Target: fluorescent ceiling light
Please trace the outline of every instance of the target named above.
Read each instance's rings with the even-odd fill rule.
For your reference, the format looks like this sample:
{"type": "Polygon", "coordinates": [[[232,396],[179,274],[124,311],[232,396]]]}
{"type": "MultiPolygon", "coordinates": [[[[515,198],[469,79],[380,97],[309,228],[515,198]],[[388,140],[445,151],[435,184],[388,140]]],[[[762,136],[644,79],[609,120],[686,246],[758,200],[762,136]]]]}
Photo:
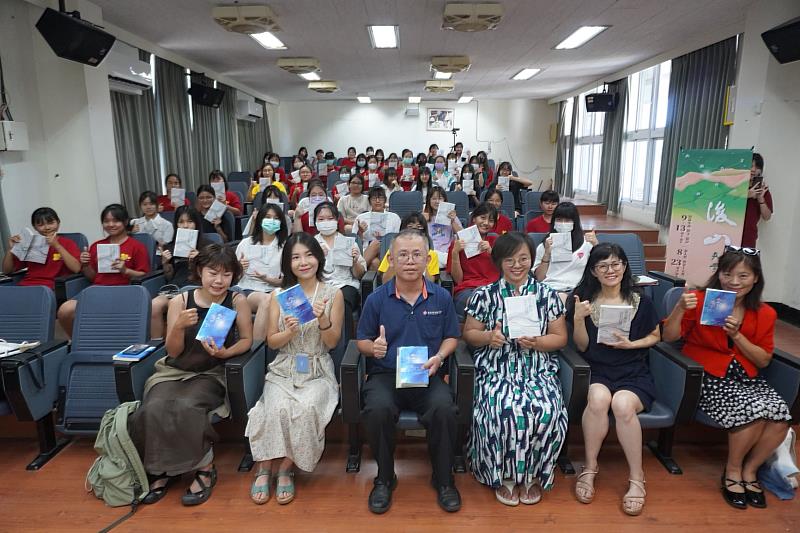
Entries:
{"type": "Polygon", "coordinates": [[[311,72],[309,73],[299,74],[300,77],[308,81],[318,81],[321,79],[319,75],[315,72],[311,72]]]}
{"type": "Polygon", "coordinates": [[[368,96],[357,96],[357,100],[360,102],[358,103],[367,104],[371,103],[371,98],[368,96]]]}
{"type": "Polygon", "coordinates": [[[446,72],[434,71],[434,79],[441,80],[448,80],[452,77],[452,73],[448,72],[446,72]]]}
{"type": "Polygon", "coordinates": [[[398,48],[398,26],[368,26],[368,31],[370,38],[371,45],[377,49],[391,49],[398,48]]]}
{"type": "Polygon", "coordinates": [[[527,80],[529,79],[541,71],[541,69],[535,68],[524,68],[516,74],[510,79],[515,80],[527,80]]]}
{"type": "Polygon", "coordinates": [[[419,96],[409,96],[408,98],[408,102],[412,104],[419,104],[421,101],[421,97],[419,96]]]}
{"type": "Polygon", "coordinates": [[[254,39],[263,47],[269,50],[284,50],[288,48],[274,35],[270,32],[262,32],[264,33],[253,34],[249,35],[254,39]]]}
{"type": "Polygon", "coordinates": [[[464,104],[468,103],[472,101],[474,97],[472,96],[462,96],[458,99],[458,103],[460,104],[464,104]]]}
{"type": "Polygon", "coordinates": [[[568,37],[556,46],[555,49],[571,49],[578,48],[611,26],[583,26],[574,32],[568,37]]]}

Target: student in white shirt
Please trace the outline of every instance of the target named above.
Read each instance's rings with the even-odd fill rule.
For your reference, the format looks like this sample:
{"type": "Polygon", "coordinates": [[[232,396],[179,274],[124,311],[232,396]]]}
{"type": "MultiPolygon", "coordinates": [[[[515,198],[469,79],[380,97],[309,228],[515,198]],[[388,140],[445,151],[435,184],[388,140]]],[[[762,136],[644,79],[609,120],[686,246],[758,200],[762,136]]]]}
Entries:
{"type": "Polygon", "coordinates": [[[441,224],[436,221],[437,212],[441,202],[447,202],[447,196],[444,189],[435,185],[431,189],[427,197],[423,214],[428,224],[428,232],[432,242],[434,249],[437,253],[440,268],[444,269],[447,262],[447,254],[455,234],[459,231],[464,229],[454,210],[449,213],[449,224],[441,224]]]}
{"type": "Polygon", "coordinates": [[[418,176],[411,190],[414,191],[422,191],[423,203],[429,191],[433,184],[432,181],[432,175],[431,171],[428,167],[423,165],[424,166],[419,167],[419,171],[418,176]]]}
{"type": "Polygon", "coordinates": [[[387,200],[387,205],[390,205],[391,200],[390,200],[392,193],[399,191],[403,191],[403,189],[398,182],[397,172],[395,168],[386,167],[384,171],[384,179],[381,185],[386,192],[387,200]]]}
{"type": "Polygon", "coordinates": [[[571,233],[572,258],[568,261],[552,262],[551,257],[553,238],[549,237],[537,247],[533,270],[535,276],[538,281],[542,281],[558,292],[563,302],[568,295],[579,283],[583,275],[591,249],[598,243],[595,231],[583,232],[577,207],[571,202],[563,202],[558,205],[553,213],[551,225],[551,233],[571,233]]]}
{"type": "Polygon", "coordinates": [[[368,194],[371,210],[356,217],[354,228],[362,239],[365,259],[370,270],[377,270],[380,263],[380,240],[386,234],[399,232],[401,221],[397,214],[390,212],[385,212],[386,198],[386,193],[382,187],[377,186],[370,189],[368,194]],[[383,230],[373,228],[372,213],[385,213],[383,224],[383,230]]]}
{"type": "Polygon", "coordinates": [[[434,167],[431,178],[431,182],[432,186],[438,186],[448,191],[454,180],[446,166],[445,157],[440,155],[435,157],[434,164],[433,162],[434,167]]]}
{"type": "Polygon", "coordinates": [[[153,191],[144,191],[139,198],[139,206],[143,216],[132,220],[131,223],[133,233],[147,233],[151,235],[157,243],[161,246],[172,241],[174,232],[172,223],[161,217],[158,213],[158,197],[153,191]]]}
{"type": "Polygon", "coordinates": [[[337,209],[341,214],[344,220],[345,228],[345,233],[350,233],[355,220],[358,215],[369,210],[369,202],[367,196],[363,194],[365,178],[357,174],[355,174],[350,177],[348,184],[349,194],[340,198],[337,205],[337,209]]]}
{"type": "MultiPolygon", "coordinates": [[[[252,311],[256,313],[254,329],[260,335],[266,335],[266,311],[269,306],[270,293],[282,283],[281,264],[281,256],[283,247],[288,237],[288,226],[282,210],[278,204],[266,203],[259,208],[253,224],[252,235],[241,240],[236,249],[236,255],[245,273],[236,285],[247,294],[247,300],[252,311]]],[[[255,338],[263,339],[263,336],[255,338]]]]}
{"type": "Polygon", "coordinates": [[[352,262],[348,267],[342,264],[334,264],[333,251],[337,240],[347,239],[338,232],[339,212],[331,202],[324,202],[316,207],[313,214],[316,227],[319,233],[313,237],[319,242],[326,257],[324,268],[324,281],[341,290],[344,299],[345,321],[346,331],[353,333],[354,326],[353,319],[353,311],[359,308],[360,302],[360,280],[366,271],[366,263],[356,243],[353,244],[350,251],[352,262]]]}

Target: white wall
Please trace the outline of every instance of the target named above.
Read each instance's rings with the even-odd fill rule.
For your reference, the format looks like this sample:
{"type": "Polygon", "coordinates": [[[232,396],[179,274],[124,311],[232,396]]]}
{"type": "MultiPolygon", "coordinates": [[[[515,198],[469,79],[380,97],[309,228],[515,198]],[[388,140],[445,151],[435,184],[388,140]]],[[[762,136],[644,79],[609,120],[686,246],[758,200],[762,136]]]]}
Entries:
{"type": "Polygon", "coordinates": [[[761,250],[767,283],[765,300],[780,302],[795,308],[800,308],[800,277],[797,273],[796,244],[800,235],[800,188],[798,184],[800,162],[800,61],[782,65],[777,62],[765,46],[760,36],[762,32],[800,15],[800,4],[795,0],[762,0],[752,5],[748,12],[737,86],[736,113],[730,136],[730,148],[755,148],[765,159],[765,178],[770,188],[775,206],[775,213],[770,221],[760,223],[758,245],[761,250]]]}
{"type": "Polygon", "coordinates": [[[405,111],[409,104],[403,101],[374,101],[370,104],[346,101],[314,102],[281,102],[276,110],[268,106],[273,148],[282,155],[294,154],[300,146],[306,146],[311,154],[318,148],[334,151],[339,156],[345,156],[348,146],[355,146],[360,153],[369,145],[384,149],[387,157],[392,150],[398,153],[406,146],[416,152],[427,152],[429,144],[436,143],[445,151],[454,143],[452,133],[426,131],[426,108],[455,108],[455,127],[459,129],[458,140],[474,153],[480,150],[491,150],[490,157],[497,161],[510,160],[515,169],[527,176],[537,167],[547,167],[536,173],[537,177],[552,178],[555,159],[555,145],[549,142],[549,126],[556,121],[557,106],[547,104],[545,100],[515,99],[510,100],[485,100],[468,104],[426,101],[420,104],[420,114],[416,117],[405,117],[405,111]]]}

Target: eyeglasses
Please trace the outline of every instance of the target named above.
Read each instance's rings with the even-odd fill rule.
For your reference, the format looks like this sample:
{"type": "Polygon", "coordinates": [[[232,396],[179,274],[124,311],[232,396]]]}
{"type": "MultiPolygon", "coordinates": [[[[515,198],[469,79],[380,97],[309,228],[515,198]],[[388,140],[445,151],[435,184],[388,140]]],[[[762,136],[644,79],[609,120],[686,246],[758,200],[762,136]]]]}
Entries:
{"type": "Polygon", "coordinates": [[[398,262],[402,264],[410,262],[417,264],[422,262],[426,259],[427,255],[420,252],[414,252],[410,254],[406,252],[399,252],[395,257],[398,262]]]}
{"type": "Polygon", "coordinates": [[[621,261],[617,261],[609,263],[599,263],[595,265],[595,270],[601,273],[607,273],[610,269],[614,271],[619,271],[625,267],[626,263],[621,261]]]}
{"type": "Polygon", "coordinates": [[[512,268],[516,265],[525,266],[529,265],[531,262],[531,257],[523,257],[517,260],[513,258],[506,258],[502,260],[502,266],[506,268],[512,268]]]}
{"type": "Polygon", "coordinates": [[[739,253],[750,256],[760,256],[760,250],[755,248],[734,246],[735,245],[726,245],[724,249],[725,252],[731,251],[729,252],[739,253]]]}

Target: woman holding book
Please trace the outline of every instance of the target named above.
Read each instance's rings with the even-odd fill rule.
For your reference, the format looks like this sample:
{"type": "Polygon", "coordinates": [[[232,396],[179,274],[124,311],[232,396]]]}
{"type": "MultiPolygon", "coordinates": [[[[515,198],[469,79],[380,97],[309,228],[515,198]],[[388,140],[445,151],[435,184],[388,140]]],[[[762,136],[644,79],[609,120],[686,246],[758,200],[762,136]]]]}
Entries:
{"type": "Polygon", "coordinates": [[[370,206],[367,196],[363,194],[365,178],[357,174],[353,174],[349,179],[348,184],[349,194],[340,198],[337,204],[337,208],[344,220],[345,228],[345,233],[350,233],[355,220],[358,215],[369,210],[370,206]]]}
{"type": "MultiPolygon", "coordinates": [[[[310,219],[310,214],[316,206],[325,201],[332,200],[328,197],[326,186],[318,179],[311,179],[308,184],[308,195],[299,201],[294,212],[293,233],[300,232],[308,233],[313,236],[318,232],[313,224],[313,219],[310,219]]],[[[344,231],[344,222],[340,220],[341,230],[344,231]]]]}
{"type": "Polygon", "coordinates": [[[189,199],[185,197],[185,193],[182,201],[173,201],[172,194],[172,189],[179,189],[183,188],[181,179],[176,173],[169,173],[165,179],[165,184],[166,194],[158,196],[157,200],[158,206],[158,212],[169,212],[174,210],[182,205],[190,205],[189,199]]]}
{"type": "Polygon", "coordinates": [[[228,242],[233,236],[229,236],[223,229],[221,217],[217,217],[210,221],[205,217],[216,200],[214,188],[207,184],[203,184],[198,187],[196,197],[196,208],[202,216],[202,233],[215,233],[219,235],[223,242],[228,242]]]}
{"type": "Polygon", "coordinates": [[[470,209],[473,209],[479,202],[478,198],[483,186],[482,176],[473,173],[473,169],[471,165],[465,163],[456,174],[456,178],[451,184],[450,191],[460,191],[464,190],[468,196],[470,209]],[[466,187],[465,181],[471,182],[471,188],[466,187]],[[476,175],[479,179],[474,179],[476,175]]]}
{"type": "Polygon", "coordinates": [[[437,155],[434,159],[433,166],[434,166],[431,177],[431,182],[433,186],[439,186],[448,191],[450,187],[454,182],[454,179],[447,168],[445,157],[441,155],[437,155]]]}
{"type": "Polygon", "coordinates": [[[497,215],[497,219],[491,231],[493,233],[500,235],[513,231],[513,221],[502,212],[503,200],[503,195],[501,191],[493,187],[487,190],[484,198],[484,202],[490,204],[496,209],[497,215]]]}
{"type": "Polygon", "coordinates": [[[146,233],[152,236],[159,246],[161,246],[172,241],[174,232],[173,225],[168,221],[160,216],[158,212],[158,197],[153,191],[144,191],[139,198],[139,207],[143,217],[131,220],[132,230],[133,233],[146,233]]]}
{"type": "MultiPolygon", "coordinates": [[[[200,231],[202,227],[202,217],[196,209],[190,206],[180,206],[175,211],[173,222],[173,240],[161,249],[161,262],[165,280],[175,288],[181,289],[196,280],[190,280],[191,274],[190,262],[198,255],[198,250],[209,243],[200,231]],[[178,236],[183,240],[181,245],[178,245],[178,236]],[[174,255],[178,246],[178,255],[174,255]]],[[[160,294],[152,300],[151,311],[151,338],[163,338],[166,326],[165,317],[171,296],[160,294]]]]}
{"type": "Polygon", "coordinates": [[[376,270],[380,262],[380,252],[381,240],[386,234],[399,232],[401,221],[397,214],[385,211],[386,203],[386,192],[382,187],[377,186],[369,189],[368,196],[371,210],[357,216],[354,222],[354,230],[362,239],[365,259],[370,270],[376,270]]]}
{"type": "Polygon", "coordinates": [[[294,499],[295,493],[293,465],[304,471],[313,471],[324,450],[324,432],[334,413],[338,402],[338,385],[332,360],[328,352],[338,344],[341,335],[344,303],[342,293],[333,285],[324,281],[326,257],[318,241],[304,232],[291,235],[284,248],[281,262],[284,275],[282,286],[269,303],[267,342],[269,347],[278,352],[266,375],[263,394],[250,412],[245,434],[249,439],[252,455],[257,464],[256,475],[251,488],[251,499],[260,506],[269,500],[274,478],[277,484],[275,495],[279,504],[287,504],[294,499]],[[304,303],[293,305],[298,299],[304,303]]]}
{"type": "Polygon", "coordinates": [[[428,224],[428,230],[434,249],[438,255],[439,264],[440,268],[444,268],[447,263],[447,254],[455,234],[464,228],[461,223],[454,208],[447,215],[448,224],[443,224],[437,220],[437,215],[441,202],[447,202],[447,196],[444,188],[433,186],[428,194],[423,212],[428,224]]]}
{"type": "Polygon", "coordinates": [[[311,167],[304,164],[290,174],[289,179],[291,183],[289,195],[288,194],[289,201],[292,205],[296,205],[299,201],[301,196],[307,189],[310,185],[310,180],[312,180],[313,173],[311,167]]]}
{"type": "Polygon", "coordinates": [[[559,367],[556,351],[567,345],[567,333],[563,305],[556,292],[536,280],[530,270],[535,247],[528,236],[517,232],[511,232],[499,237],[492,248],[491,259],[501,275],[499,280],[477,289],[468,300],[463,338],[474,349],[475,379],[472,425],[469,443],[470,468],[478,481],[495,489],[496,498],[505,505],[536,504],[541,500],[543,490],[552,489],[558,455],[567,433],[568,417],[557,374],[559,367]],[[516,323],[523,315],[530,319],[521,324],[516,323]]]}
{"type": "Polygon", "coordinates": [[[598,455],[609,428],[609,410],[614,414],[617,436],[629,465],[629,488],[622,501],[624,513],[634,516],[641,514],[645,501],[645,483],[642,465],[642,433],[637,414],[650,409],[655,395],[655,387],[648,363],[649,348],[660,342],[658,315],[652,301],[637,291],[624,250],[617,244],[602,243],[592,248],[582,279],[568,302],[568,319],[572,322],[574,342],[578,351],[591,365],[591,383],[582,420],[585,448],[585,461],[583,470],[578,476],[575,488],[576,498],[583,503],[591,503],[595,495],[594,483],[598,470],[598,455]],[[599,327],[600,322],[614,324],[610,327],[599,327]]]}
{"type": "Polygon", "coordinates": [[[234,216],[240,216],[242,213],[242,207],[240,199],[238,195],[229,189],[227,180],[221,170],[213,170],[209,176],[209,182],[212,186],[212,188],[221,186],[221,194],[217,194],[217,199],[221,202],[226,205],[227,210],[234,216]]]}
{"type": "Polygon", "coordinates": [[[572,202],[562,202],[553,211],[550,233],[569,234],[569,238],[549,236],[537,247],[533,270],[537,280],[542,281],[558,291],[564,301],[582,278],[585,270],[592,247],[598,244],[595,231],[583,232],[577,207],[572,202]],[[555,239],[559,239],[558,245],[554,246],[555,239]]]}
{"type": "Polygon", "coordinates": [[[511,192],[514,198],[515,212],[517,216],[522,215],[521,198],[522,191],[528,189],[533,183],[530,179],[516,175],[514,175],[510,161],[505,161],[500,163],[497,169],[497,182],[496,186],[500,189],[500,181],[505,182],[506,177],[508,180],[508,184],[500,190],[507,190],[511,192]]]}
{"type": "Polygon", "coordinates": [[[201,249],[191,264],[193,274],[202,286],[174,297],[169,303],[166,343],[166,356],[155,363],[155,370],[145,384],[143,401],[129,421],[132,437],[149,477],[150,493],[141,501],[146,504],[155,503],[164,497],[170,484],[179,480],[182,474],[195,471],[194,479],[182,498],[182,505],[189,506],[202,504],[209,499],[217,480],[213,449],[218,437],[211,423],[212,414],[224,418],[230,415],[224,373],[224,360],[245,353],[252,345],[251,311],[243,295],[230,290],[243,271],[232,249],[218,244],[211,244],[201,249]],[[212,315],[213,322],[227,324],[223,334],[202,338],[208,326],[204,322],[214,304],[223,308],[212,315]]]}
{"type": "MultiPolygon", "coordinates": [[[[110,286],[129,285],[132,279],[141,278],[150,271],[151,261],[147,250],[143,244],[128,235],[130,219],[126,208],[119,204],[110,204],[103,209],[101,216],[103,231],[109,236],[95,242],[87,249],[82,250],[79,256],[81,273],[95,285],[110,286]],[[103,251],[104,262],[100,265],[98,259],[98,249],[103,251]],[[108,265],[105,260],[109,255],[112,256],[108,265]]],[[[74,318],[80,294],[76,298],[68,300],[59,307],[57,314],[58,320],[68,337],[71,337],[74,318]]]]}
{"type": "Polygon", "coordinates": [[[675,308],[664,323],[663,336],[665,341],[684,340],[683,353],[704,366],[703,384],[698,408],[707,417],[728,431],[728,455],[721,482],[723,497],[733,507],[743,509],[748,505],[759,508],[767,507],[764,493],[756,478],[758,469],[785,438],[791,417],[786,403],[758,372],[769,365],[773,357],[776,311],[761,300],[765,282],[758,249],[727,246],[719,259],[717,271],[708,281],[706,289],[735,292],[733,308],[721,326],[704,325],[704,302],[708,297],[705,291],[688,291],[684,293],[675,308]]]}

